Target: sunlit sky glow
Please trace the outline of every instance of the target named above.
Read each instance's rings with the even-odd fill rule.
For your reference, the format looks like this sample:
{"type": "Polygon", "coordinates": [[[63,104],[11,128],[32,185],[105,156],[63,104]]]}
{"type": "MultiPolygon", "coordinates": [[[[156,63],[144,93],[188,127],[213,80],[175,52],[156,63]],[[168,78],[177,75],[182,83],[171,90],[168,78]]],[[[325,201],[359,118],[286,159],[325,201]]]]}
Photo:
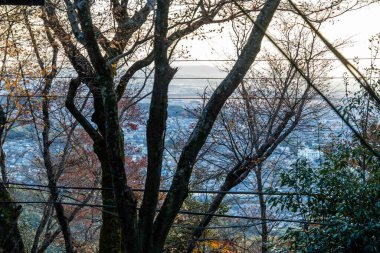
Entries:
{"type": "MultiPolygon", "coordinates": [[[[368,7],[346,13],[333,20],[333,22],[326,22],[321,28],[322,33],[328,40],[332,42],[336,40],[349,40],[351,43],[340,50],[343,55],[349,59],[356,57],[363,58],[367,58],[371,57],[368,41],[370,37],[379,33],[378,24],[380,24],[380,4],[374,4],[368,7]]],[[[190,59],[216,60],[227,59],[234,56],[234,51],[229,34],[229,30],[225,29],[223,32],[216,35],[211,35],[205,40],[188,40],[181,43],[187,46],[190,52],[190,59]]],[[[218,72],[217,67],[223,65],[223,62],[203,61],[201,62],[182,62],[174,63],[175,66],[179,66],[180,70],[177,75],[184,76],[211,77],[209,76],[217,77],[224,76],[225,73],[218,72]]],[[[334,69],[328,76],[342,77],[346,71],[338,61],[334,65],[334,69]]],[[[332,87],[339,95],[345,87],[341,79],[332,81],[332,87]]],[[[361,59],[360,64],[361,69],[369,65],[370,61],[361,59]]],[[[348,88],[353,91],[359,88],[358,84],[352,83],[352,86],[348,88]]],[[[206,83],[199,86],[207,85],[206,83]]],[[[269,43],[268,41],[263,43],[269,43]]]]}
{"type": "MultiPolygon", "coordinates": [[[[380,4],[373,4],[373,5],[354,11],[349,12],[335,19],[334,22],[329,22],[323,25],[321,29],[322,33],[331,41],[338,39],[350,39],[353,43],[352,45],[345,48],[342,51],[346,57],[350,58],[355,57],[369,57],[368,40],[371,36],[380,32],[377,28],[380,23],[380,4]]],[[[229,43],[228,30],[226,30],[217,36],[202,41],[196,40],[191,40],[183,43],[188,46],[191,46],[190,53],[192,59],[224,59],[226,54],[232,53],[231,43],[229,43]]]]}

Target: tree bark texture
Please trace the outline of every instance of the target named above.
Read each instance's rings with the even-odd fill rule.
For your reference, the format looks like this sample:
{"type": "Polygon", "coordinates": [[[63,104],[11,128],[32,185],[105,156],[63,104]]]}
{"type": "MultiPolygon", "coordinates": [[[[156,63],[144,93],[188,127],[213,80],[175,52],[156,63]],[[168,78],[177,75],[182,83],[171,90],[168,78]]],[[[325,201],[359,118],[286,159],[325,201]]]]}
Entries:
{"type": "Polygon", "coordinates": [[[13,202],[13,200],[9,192],[6,187],[6,183],[8,182],[7,173],[5,165],[5,154],[2,143],[5,125],[6,125],[6,115],[2,107],[0,105],[0,162],[2,178],[2,182],[0,182],[0,201],[3,201],[5,203],[0,203],[0,251],[14,253],[21,253],[25,252],[23,241],[19,231],[17,221],[22,209],[22,207],[13,202]]]}
{"type": "Polygon", "coordinates": [[[169,84],[177,70],[170,67],[167,55],[168,51],[168,42],[167,38],[168,26],[168,19],[170,0],[158,0],[155,23],[155,36],[154,40],[155,56],[155,67],[154,80],[150,110],[147,128],[147,138],[148,158],[147,175],[145,185],[150,188],[144,192],[143,200],[139,214],[139,229],[140,253],[151,252],[153,248],[153,239],[152,235],[154,218],[156,213],[156,209],[159,196],[159,191],[161,180],[162,161],[163,157],[167,116],[168,98],[168,90],[169,84]]]}
{"type": "Polygon", "coordinates": [[[15,253],[24,253],[25,251],[23,242],[18,226],[17,221],[22,209],[21,205],[16,205],[13,200],[10,194],[6,188],[3,183],[0,182],[0,200],[7,203],[0,203],[0,251],[4,252],[15,253]]]}
{"type": "MultiPolygon", "coordinates": [[[[115,207],[103,207],[102,214],[102,225],[100,230],[99,247],[99,252],[114,253],[119,253],[123,251],[119,217],[114,215],[118,213],[115,207]]],[[[104,189],[102,192],[102,201],[103,205],[110,206],[116,206],[113,190],[105,190],[108,189],[112,189],[112,179],[111,172],[108,160],[106,153],[106,148],[98,144],[94,144],[94,150],[101,163],[102,173],[102,177],[101,184],[104,189]]]]}

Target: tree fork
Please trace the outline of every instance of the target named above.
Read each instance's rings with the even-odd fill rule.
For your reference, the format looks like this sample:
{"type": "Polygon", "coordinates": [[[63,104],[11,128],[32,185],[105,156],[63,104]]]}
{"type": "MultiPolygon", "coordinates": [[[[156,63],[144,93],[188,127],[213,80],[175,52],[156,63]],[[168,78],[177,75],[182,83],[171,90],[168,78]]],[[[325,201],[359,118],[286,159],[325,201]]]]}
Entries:
{"type": "MultiPolygon", "coordinates": [[[[173,179],[172,184],[154,224],[154,252],[161,252],[164,246],[165,241],[171,227],[187,195],[189,182],[194,164],[197,156],[204,144],[209,134],[218,115],[224,104],[241,82],[255,59],[261,48],[261,43],[265,33],[255,25],[243,50],[231,71],[214,92],[202,113],[200,118],[180,156],[176,171],[173,179]]],[[[279,4],[280,0],[268,0],[261,10],[257,18],[257,22],[262,27],[267,28],[279,4]]]]}
{"type": "Polygon", "coordinates": [[[153,223],[159,196],[159,191],[161,180],[162,161],[164,149],[168,101],[168,87],[177,70],[170,67],[168,59],[168,49],[169,45],[167,37],[168,29],[168,18],[170,1],[166,0],[158,0],[155,24],[154,52],[155,60],[155,73],[149,117],[147,127],[147,138],[148,158],[147,175],[143,200],[139,214],[139,245],[139,249],[141,253],[150,252],[153,250],[153,223]]]}

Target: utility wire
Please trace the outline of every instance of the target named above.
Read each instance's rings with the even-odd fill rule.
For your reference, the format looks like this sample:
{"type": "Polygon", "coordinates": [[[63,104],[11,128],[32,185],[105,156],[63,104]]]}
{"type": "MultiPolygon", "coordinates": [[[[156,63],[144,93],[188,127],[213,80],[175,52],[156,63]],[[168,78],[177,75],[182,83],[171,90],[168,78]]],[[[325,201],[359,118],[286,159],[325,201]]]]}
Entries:
{"type": "MultiPolygon", "coordinates": [[[[78,206],[96,208],[116,208],[112,205],[90,204],[86,202],[80,202],[80,200],[75,199],[65,195],[61,195],[64,197],[69,198],[76,202],[48,201],[0,201],[0,204],[8,204],[12,203],[25,204],[54,204],[58,203],[64,205],[78,206]]],[[[246,217],[241,219],[247,219],[254,220],[261,219],[263,222],[264,220],[262,218],[243,216],[214,214],[189,211],[185,210],[178,213],[188,215],[199,215],[197,216],[206,215],[211,215],[217,217],[231,218],[235,218],[239,219],[243,217],[246,217]]],[[[259,225],[262,223],[254,223],[256,224],[244,225],[221,226],[211,227],[206,227],[206,229],[218,229],[237,228],[241,228],[245,227],[247,228],[259,225]]],[[[264,221],[274,222],[281,222],[281,221],[285,222],[306,223],[306,222],[297,220],[283,219],[265,219],[264,221]]],[[[189,226],[175,225],[172,227],[178,227],[192,229],[199,228],[203,228],[205,227],[193,226],[189,226]]],[[[31,189],[25,188],[17,188],[15,189],[28,190],[41,190],[39,189],[31,189]]],[[[117,217],[117,213],[106,212],[117,217]]],[[[316,224],[318,223],[312,222],[313,223],[307,222],[308,224],[316,224]]],[[[243,192],[243,194],[251,194],[248,192],[243,192]]],[[[242,194],[240,191],[238,194],[242,194]]],[[[155,210],[158,212],[161,210],[155,210]]],[[[322,224],[321,222],[317,224],[322,224]]],[[[93,190],[97,188],[91,189],[93,190]]],[[[139,208],[136,209],[139,210],[139,208]]]]}
{"type": "MultiPolygon", "coordinates": [[[[196,194],[218,194],[241,195],[257,195],[261,194],[269,196],[322,196],[322,194],[314,193],[307,193],[285,192],[265,192],[261,193],[256,191],[220,191],[214,190],[216,191],[210,190],[190,190],[189,193],[196,194]]],[[[111,191],[113,188],[90,187],[81,187],[61,186],[49,187],[48,185],[38,184],[17,183],[15,182],[8,182],[3,185],[15,185],[16,187],[12,187],[6,186],[6,187],[11,189],[32,190],[36,190],[33,188],[29,188],[27,187],[50,188],[60,189],[75,190],[102,190],[111,191]],[[18,187],[16,186],[24,186],[22,187],[18,187]]],[[[167,189],[160,189],[158,192],[167,193],[171,191],[167,189]]],[[[146,189],[132,189],[132,191],[139,192],[144,192],[146,189]]]]}
{"type": "MultiPolygon", "coordinates": [[[[194,58],[196,59],[175,59],[171,61],[173,62],[234,62],[237,60],[235,59],[200,59],[194,58]]],[[[340,61],[339,59],[335,58],[316,58],[314,59],[296,59],[301,61],[303,60],[314,61],[340,61]]],[[[380,60],[380,58],[362,57],[355,57],[351,58],[347,58],[347,59],[352,61],[359,60],[369,60],[376,61],[380,60]]],[[[258,62],[280,61],[289,61],[285,58],[279,58],[274,60],[272,59],[265,59],[262,58],[254,60],[258,62]]],[[[62,60],[57,63],[69,63],[69,61],[66,61],[62,60]]],[[[16,60],[12,60],[8,59],[7,62],[17,62],[16,60]]],[[[143,60],[137,60],[140,61],[145,61],[143,60]]],[[[150,60],[145,60],[148,61],[150,60]]]]}
{"type": "MultiPolygon", "coordinates": [[[[47,96],[39,95],[22,95],[4,94],[0,94],[0,97],[22,98],[44,98],[55,99],[62,98],[66,99],[67,97],[64,95],[51,95],[47,96]]],[[[295,96],[287,97],[261,97],[257,96],[239,97],[235,97],[237,96],[228,98],[230,100],[241,100],[246,99],[255,100],[253,99],[260,100],[279,99],[283,100],[290,99],[301,99],[301,97],[293,97],[295,96]]],[[[194,96],[182,96],[178,95],[176,96],[169,96],[168,99],[171,100],[205,100],[210,99],[210,97],[194,96]]],[[[150,99],[150,97],[148,96],[141,96],[137,97],[133,96],[122,96],[122,98],[131,99],[138,99],[142,100],[146,99],[150,99]]],[[[322,98],[316,97],[312,97],[307,99],[308,100],[323,100],[322,98]]],[[[75,98],[83,99],[87,99],[89,97],[83,96],[76,96],[75,98]]],[[[340,98],[331,98],[334,99],[340,100],[340,98]]],[[[337,93],[340,92],[345,92],[343,91],[337,91],[337,93]]]]}
{"type": "MultiPolygon", "coordinates": [[[[226,77],[174,77],[173,76],[172,80],[222,80],[226,77]]],[[[246,77],[242,79],[245,80],[260,80],[264,81],[269,80],[284,80],[287,78],[285,77],[246,77]]],[[[356,79],[355,77],[337,76],[328,76],[324,77],[317,77],[313,79],[316,80],[323,80],[338,79],[336,80],[356,79]]],[[[43,79],[47,77],[42,76],[24,75],[23,77],[25,78],[34,79],[43,79]]],[[[130,79],[135,80],[154,80],[154,77],[133,77],[130,79]]],[[[73,79],[75,74],[72,75],[74,76],[57,76],[52,79],[73,79]]],[[[0,74],[0,78],[1,77],[15,78],[18,77],[13,74],[9,75],[10,74],[0,74]]],[[[92,79],[96,77],[94,76],[82,76],[79,78],[83,80],[86,79],[92,79]]],[[[373,79],[380,79],[380,77],[370,77],[373,79]]]]}
{"type": "Polygon", "coordinates": [[[180,225],[173,225],[172,227],[184,228],[191,229],[201,229],[205,228],[207,230],[227,229],[232,228],[249,228],[255,226],[261,225],[263,223],[253,223],[255,224],[243,225],[238,225],[220,226],[212,226],[204,227],[198,226],[180,225]]]}
{"type": "MultiPolygon", "coordinates": [[[[238,59],[176,59],[178,60],[173,60],[173,62],[199,62],[197,61],[206,62],[234,62],[238,59]]],[[[301,61],[303,60],[314,61],[339,61],[339,59],[333,58],[315,58],[313,59],[296,59],[301,61]]],[[[254,60],[260,62],[279,61],[289,61],[285,58],[279,58],[274,60],[272,59],[265,59],[262,58],[254,60]]],[[[380,60],[380,59],[376,58],[364,57],[356,57],[352,58],[346,58],[353,61],[356,60],[380,60]]]]}
{"type": "MultiPolygon", "coordinates": [[[[260,217],[255,217],[236,215],[220,214],[189,211],[190,210],[182,210],[178,212],[178,214],[198,216],[211,216],[221,218],[225,218],[249,220],[258,220],[270,222],[279,222],[296,223],[314,225],[318,225],[335,226],[339,223],[326,223],[311,221],[300,220],[284,219],[274,219],[268,218],[264,219],[260,217]]],[[[0,204],[16,204],[14,203],[21,204],[60,204],[65,205],[78,206],[96,208],[100,207],[115,208],[115,206],[111,205],[90,204],[86,203],[61,202],[61,201],[0,201],[0,204]]],[[[157,213],[161,210],[156,210],[157,213]]],[[[139,208],[136,209],[139,210],[139,208]]]]}
{"type": "Polygon", "coordinates": [[[102,207],[111,208],[115,208],[115,206],[109,205],[94,204],[84,203],[67,202],[55,201],[0,201],[0,204],[58,204],[76,206],[91,207],[95,208],[102,207]]]}

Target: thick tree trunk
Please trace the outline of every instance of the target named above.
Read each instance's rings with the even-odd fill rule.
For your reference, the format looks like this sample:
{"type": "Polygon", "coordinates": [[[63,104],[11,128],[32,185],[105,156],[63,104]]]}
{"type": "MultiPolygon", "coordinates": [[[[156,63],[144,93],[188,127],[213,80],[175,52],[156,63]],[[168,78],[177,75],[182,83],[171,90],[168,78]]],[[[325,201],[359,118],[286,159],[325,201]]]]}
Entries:
{"type": "MultiPolygon", "coordinates": [[[[97,83],[96,89],[93,93],[94,97],[98,95],[100,90],[104,115],[105,118],[98,120],[104,122],[105,129],[103,139],[106,145],[106,153],[108,158],[113,188],[116,204],[121,226],[121,233],[126,252],[131,253],[137,252],[138,246],[137,207],[137,203],[136,198],[132,190],[128,185],[125,170],[124,141],[122,130],[120,126],[117,97],[114,88],[112,69],[108,65],[97,43],[95,30],[92,24],[92,20],[89,1],[84,1],[74,0],[78,11],[78,16],[86,43],[85,47],[95,71],[97,83]]],[[[95,100],[94,101],[94,107],[98,106],[95,100]]]]}
{"type": "Polygon", "coordinates": [[[145,184],[146,188],[144,195],[143,200],[139,214],[139,238],[140,242],[139,249],[140,253],[144,253],[151,252],[153,248],[153,223],[159,196],[159,191],[161,180],[162,161],[164,149],[167,114],[168,98],[168,86],[177,70],[170,67],[167,55],[168,45],[167,35],[168,27],[168,17],[170,2],[169,0],[158,0],[155,23],[155,37],[154,41],[155,57],[155,65],[154,82],[153,86],[149,117],[147,127],[147,140],[148,158],[147,175],[145,184]]]}
{"type": "MultiPolygon", "coordinates": [[[[102,171],[102,179],[101,184],[102,188],[112,189],[113,185],[112,183],[111,166],[108,159],[106,145],[104,139],[105,134],[104,109],[103,102],[100,94],[94,92],[94,112],[92,116],[92,121],[97,125],[98,130],[94,129],[92,126],[75,106],[74,101],[80,83],[80,78],[71,80],[66,102],[66,106],[70,112],[82,126],[90,136],[94,143],[93,148],[100,162],[102,171]]],[[[102,223],[100,231],[99,246],[99,251],[102,253],[117,253],[122,251],[121,242],[121,234],[119,218],[112,214],[117,214],[117,208],[103,207],[102,216],[102,223]]],[[[116,206],[113,190],[102,190],[102,203],[106,206],[116,206]]],[[[96,83],[91,83],[91,87],[100,86],[96,83]]]]}
{"type": "Polygon", "coordinates": [[[21,211],[21,206],[16,205],[10,195],[10,194],[5,187],[3,183],[0,182],[0,201],[6,202],[8,203],[1,203],[0,206],[0,252],[15,253],[24,253],[25,251],[22,238],[19,231],[17,221],[19,215],[21,211]]]}
{"type": "MultiPolygon", "coordinates": [[[[94,112],[92,116],[92,121],[97,125],[98,130],[94,129],[92,126],[76,107],[75,108],[74,100],[78,88],[80,84],[80,78],[71,80],[66,102],[66,106],[71,113],[91,137],[94,143],[93,148],[100,162],[102,171],[102,179],[101,184],[103,188],[113,189],[111,170],[111,165],[108,158],[106,144],[104,138],[106,129],[104,118],[105,118],[103,102],[99,93],[94,92],[94,112]]],[[[102,253],[117,253],[122,251],[122,241],[119,217],[112,214],[117,214],[117,208],[103,207],[102,218],[102,223],[100,231],[99,246],[99,251],[102,253]]],[[[102,204],[108,206],[116,206],[115,196],[112,190],[102,190],[102,204]]],[[[99,84],[94,82],[90,84],[92,87],[99,86],[99,84]]]]}
{"type": "Polygon", "coordinates": [[[94,150],[98,157],[101,164],[102,172],[102,177],[101,184],[102,188],[106,188],[102,192],[102,204],[106,206],[102,208],[102,223],[100,231],[99,246],[99,253],[118,253],[122,252],[122,242],[120,226],[119,217],[115,215],[117,212],[116,208],[112,207],[106,207],[107,206],[116,206],[114,195],[112,190],[105,190],[108,189],[112,189],[112,178],[109,164],[106,153],[106,147],[100,144],[94,144],[94,150]]]}
{"type": "MultiPolygon", "coordinates": [[[[5,202],[0,204],[0,252],[19,253],[25,252],[23,241],[20,234],[17,223],[18,217],[21,211],[21,206],[17,206],[13,201],[12,197],[5,186],[8,180],[6,175],[5,160],[5,155],[2,144],[0,145],[1,161],[2,182],[0,182],[0,201],[5,202]]],[[[4,129],[6,122],[6,116],[4,110],[0,105],[0,143],[3,138],[4,129]]]]}
{"type": "Polygon", "coordinates": [[[110,164],[114,197],[116,202],[117,209],[121,224],[122,244],[125,248],[124,250],[129,253],[133,253],[138,252],[138,248],[139,242],[138,238],[137,217],[137,201],[132,190],[128,185],[125,171],[124,154],[124,138],[119,124],[117,102],[116,94],[113,89],[113,83],[111,78],[105,77],[104,84],[102,88],[102,95],[104,107],[105,123],[106,153],[110,164]]]}

